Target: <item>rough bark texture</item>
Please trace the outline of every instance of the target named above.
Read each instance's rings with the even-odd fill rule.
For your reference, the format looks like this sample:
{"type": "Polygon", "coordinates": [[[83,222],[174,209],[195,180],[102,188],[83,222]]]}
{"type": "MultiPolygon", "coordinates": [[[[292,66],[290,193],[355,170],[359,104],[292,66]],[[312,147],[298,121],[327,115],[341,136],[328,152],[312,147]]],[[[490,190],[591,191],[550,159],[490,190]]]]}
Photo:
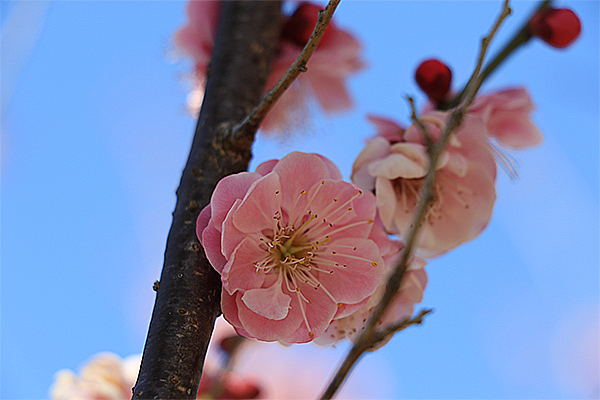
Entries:
{"type": "Polygon", "coordinates": [[[251,147],[255,132],[246,132],[232,141],[231,128],[245,117],[258,103],[262,95],[279,35],[280,21],[280,3],[272,1],[233,1],[223,3],[204,100],[189,157],[177,193],[177,202],[168,238],[164,264],[138,378],[133,395],[133,399],[158,399],[195,398],[206,352],[216,317],[220,314],[220,277],[209,264],[195,234],[195,223],[199,212],[209,201],[216,183],[224,176],[246,170],[251,157],[251,147]]]}

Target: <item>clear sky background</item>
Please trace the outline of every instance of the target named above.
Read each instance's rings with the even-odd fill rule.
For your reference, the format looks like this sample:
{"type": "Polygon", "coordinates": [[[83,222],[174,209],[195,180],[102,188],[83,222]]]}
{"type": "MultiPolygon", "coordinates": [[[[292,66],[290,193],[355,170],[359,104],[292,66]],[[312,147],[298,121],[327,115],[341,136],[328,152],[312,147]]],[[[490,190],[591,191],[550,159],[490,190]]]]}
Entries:
{"type": "MultiPolygon", "coordinates": [[[[63,368],[77,370],[90,356],[105,350],[124,356],[142,352],[154,298],[152,283],[158,279],[181,171],[186,159],[196,121],[185,113],[186,84],[183,79],[191,66],[187,62],[171,63],[171,34],[185,22],[184,3],[176,1],[21,1],[0,1],[1,45],[1,379],[0,398],[45,399],[55,372],[63,368]]],[[[583,32],[578,41],[566,50],[555,50],[538,41],[528,44],[485,84],[483,91],[525,84],[538,108],[533,117],[546,137],[544,143],[535,149],[512,153],[519,163],[520,177],[515,182],[500,172],[497,185],[498,198],[491,222],[478,239],[428,263],[429,283],[422,306],[436,308],[423,325],[400,333],[380,351],[366,356],[354,373],[355,396],[382,398],[598,398],[599,252],[599,3],[595,1],[562,1],[557,4],[573,8],[582,20],[583,32]]],[[[362,41],[369,68],[349,81],[356,105],[351,113],[325,118],[316,108],[303,128],[287,140],[258,137],[251,168],[267,159],[280,158],[292,150],[319,152],[334,161],[348,179],[353,161],[374,131],[363,116],[370,112],[408,123],[409,109],[403,97],[409,94],[424,102],[413,80],[414,69],[423,58],[438,57],[452,66],[456,88],[463,85],[472,70],[480,37],[486,33],[500,10],[500,1],[343,1],[335,15],[338,24],[352,31],[362,41]]],[[[346,346],[335,349],[295,346],[282,361],[292,376],[311,369],[310,359],[332,370],[346,346]]],[[[502,28],[492,52],[525,21],[535,3],[514,2],[514,14],[502,28]]]]}

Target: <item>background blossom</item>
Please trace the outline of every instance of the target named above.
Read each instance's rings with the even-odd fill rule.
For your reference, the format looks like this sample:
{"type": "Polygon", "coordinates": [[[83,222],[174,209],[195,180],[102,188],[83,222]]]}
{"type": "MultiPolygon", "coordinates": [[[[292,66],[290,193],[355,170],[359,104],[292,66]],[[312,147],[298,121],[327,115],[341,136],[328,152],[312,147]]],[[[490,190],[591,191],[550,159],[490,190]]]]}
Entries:
{"type": "MultiPolygon", "coordinates": [[[[338,28],[333,19],[319,46],[307,64],[308,71],[302,74],[299,78],[281,97],[262,123],[261,128],[264,132],[290,132],[306,115],[306,98],[314,98],[326,113],[340,112],[351,107],[352,101],[346,86],[346,79],[364,67],[364,63],[361,58],[361,46],[355,37],[347,31],[338,28]]],[[[201,105],[206,81],[206,74],[212,51],[220,7],[219,1],[197,1],[191,0],[187,6],[188,24],[177,31],[174,37],[174,43],[183,53],[193,58],[195,65],[194,87],[188,98],[191,110],[197,114],[201,105]]],[[[300,54],[317,20],[317,13],[321,7],[303,1],[293,14],[285,19],[277,53],[266,86],[265,92],[274,86],[300,54]]]]}

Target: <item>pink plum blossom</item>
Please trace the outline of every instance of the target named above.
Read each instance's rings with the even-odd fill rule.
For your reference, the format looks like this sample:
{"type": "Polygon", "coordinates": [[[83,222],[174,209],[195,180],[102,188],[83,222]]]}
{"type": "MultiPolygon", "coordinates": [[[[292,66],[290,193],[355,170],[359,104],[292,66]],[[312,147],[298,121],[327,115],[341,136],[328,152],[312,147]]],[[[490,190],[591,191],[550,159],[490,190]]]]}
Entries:
{"type": "Polygon", "coordinates": [[[535,146],[542,142],[543,138],[541,133],[535,124],[531,121],[531,112],[535,109],[527,90],[523,87],[502,90],[491,94],[476,97],[474,101],[468,110],[468,114],[481,118],[487,130],[487,134],[493,137],[503,145],[514,148],[521,148],[535,146]]]}
{"type": "Polygon", "coordinates": [[[225,318],[241,335],[266,341],[281,341],[289,343],[307,342],[322,334],[334,318],[341,318],[359,309],[375,291],[381,280],[384,266],[380,251],[388,242],[387,236],[373,234],[376,207],[374,196],[351,183],[344,182],[338,169],[331,161],[319,155],[293,152],[279,161],[274,160],[260,164],[255,173],[245,172],[225,177],[217,184],[209,205],[198,215],[197,234],[213,267],[221,276],[223,285],[221,306],[225,318]]]}
{"type": "MultiPolygon", "coordinates": [[[[404,244],[399,241],[390,241],[388,245],[382,252],[386,273],[377,290],[361,308],[348,316],[334,320],[325,332],[319,337],[314,340],[316,344],[325,345],[337,342],[346,337],[355,343],[360,333],[365,327],[369,317],[381,300],[385,290],[388,276],[393,272],[394,268],[400,257],[401,253],[404,249],[404,244]]],[[[401,321],[406,318],[410,318],[413,313],[414,304],[421,302],[427,282],[427,275],[424,267],[427,263],[424,259],[415,255],[409,262],[399,290],[395,297],[376,326],[383,329],[401,321]]],[[[378,349],[387,342],[380,342],[373,350],[378,349]]]]}
{"type": "MultiPolygon", "coordinates": [[[[425,257],[437,256],[477,236],[489,222],[496,195],[494,185],[496,166],[487,141],[486,129],[480,118],[468,114],[460,126],[452,135],[436,166],[437,172],[433,195],[434,201],[426,212],[417,240],[417,253],[425,257]]],[[[377,117],[370,117],[379,133],[360,154],[354,163],[352,180],[365,191],[372,191],[376,193],[379,214],[387,231],[396,234],[405,234],[412,223],[412,213],[420,197],[421,187],[430,164],[424,137],[419,127],[415,123],[405,130],[390,120],[377,117]]],[[[438,140],[445,126],[448,114],[440,111],[431,111],[420,118],[433,141],[438,140]]]]}
{"type": "MultiPolygon", "coordinates": [[[[307,64],[308,69],[282,96],[263,122],[260,129],[268,133],[289,131],[303,116],[298,114],[307,109],[305,100],[309,97],[315,98],[326,113],[332,113],[348,109],[352,104],[345,82],[348,77],[364,67],[360,55],[361,47],[356,38],[346,31],[338,28],[332,20],[317,50],[307,64]]],[[[220,3],[216,1],[192,1],[187,6],[188,24],[176,32],[174,39],[176,47],[185,54],[192,57],[195,63],[195,86],[188,99],[192,111],[197,114],[201,105],[206,79],[206,74],[214,43],[218,18],[220,11],[220,3]]],[[[266,86],[265,92],[274,86],[289,68],[299,55],[311,32],[317,20],[319,7],[309,3],[301,3],[293,15],[285,19],[277,52],[266,86]]]]}

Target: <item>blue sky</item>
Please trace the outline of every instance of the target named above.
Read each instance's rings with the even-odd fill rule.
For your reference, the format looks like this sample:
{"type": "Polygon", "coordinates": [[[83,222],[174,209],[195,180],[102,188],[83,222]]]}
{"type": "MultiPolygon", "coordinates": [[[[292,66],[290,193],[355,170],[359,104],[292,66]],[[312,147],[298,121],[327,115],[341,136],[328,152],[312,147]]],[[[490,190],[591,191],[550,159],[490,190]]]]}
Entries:
{"type": "MultiPolygon", "coordinates": [[[[153,302],[152,283],[158,278],[181,170],[185,162],[195,123],[185,112],[187,62],[171,63],[171,34],[185,22],[184,3],[176,1],[0,2],[2,35],[1,202],[1,398],[45,399],[54,373],[62,368],[78,369],[86,359],[103,350],[126,356],[142,351],[153,302]]],[[[423,306],[436,308],[424,325],[401,333],[382,349],[363,358],[352,379],[372,384],[374,398],[593,398],[599,391],[588,371],[598,371],[599,277],[599,3],[595,1],[564,1],[557,4],[573,8],[582,20],[583,32],[579,40],[566,50],[555,50],[538,41],[529,43],[484,85],[483,91],[525,84],[538,108],[533,117],[546,138],[538,148],[512,153],[519,165],[520,177],[515,182],[500,173],[496,208],[488,228],[475,240],[431,262],[423,306]]],[[[349,80],[356,106],[351,113],[325,118],[315,107],[304,127],[289,140],[258,138],[251,167],[294,150],[318,152],[332,159],[349,179],[352,162],[373,130],[363,116],[370,113],[391,117],[406,124],[410,113],[404,97],[407,93],[423,100],[413,80],[414,69],[423,58],[439,57],[452,67],[456,87],[463,84],[472,70],[479,42],[500,10],[500,2],[492,1],[343,1],[335,14],[338,24],[353,31],[364,45],[368,69],[349,80]]],[[[535,3],[514,2],[513,15],[502,28],[492,52],[523,22],[535,3]]],[[[290,354],[318,352],[326,365],[335,365],[345,346],[327,350],[297,345],[290,354]]]]}

